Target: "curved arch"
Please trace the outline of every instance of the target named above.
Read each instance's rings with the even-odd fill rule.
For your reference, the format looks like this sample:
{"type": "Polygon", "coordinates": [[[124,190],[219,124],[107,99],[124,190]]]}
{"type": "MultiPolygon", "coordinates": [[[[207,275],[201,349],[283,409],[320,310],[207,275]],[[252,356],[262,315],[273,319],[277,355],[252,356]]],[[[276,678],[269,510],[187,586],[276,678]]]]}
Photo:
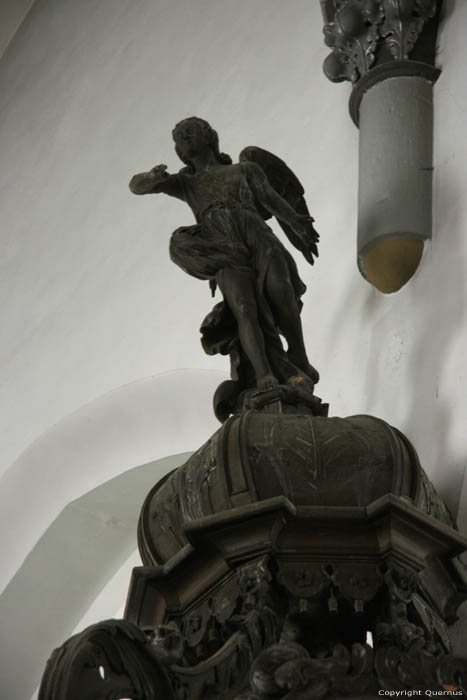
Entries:
{"type": "MultiPolygon", "coordinates": [[[[2,674],[2,692],[9,698],[29,698],[37,685],[51,651],[73,633],[75,628],[98,595],[135,549],[137,521],[142,502],[149,488],[166,473],[185,461],[190,453],[185,453],[163,458],[129,470],[95,488],[67,505],[41,537],[0,597],[1,641],[4,668],[2,674]]],[[[96,615],[106,617],[112,601],[107,601],[106,610],[93,608],[96,615]]],[[[125,592],[119,604],[124,605],[125,592]]],[[[115,614],[118,603],[109,615],[115,614]]]]}
{"type": "Polygon", "coordinates": [[[211,411],[211,398],[216,385],[226,376],[219,371],[187,370],[169,372],[126,385],[109,393],[82,407],[51,428],[28,448],[5,473],[0,480],[0,550],[3,554],[0,578],[0,591],[4,588],[38,540],[68,503],[134,466],[177,453],[194,450],[219,427],[211,411]]]}

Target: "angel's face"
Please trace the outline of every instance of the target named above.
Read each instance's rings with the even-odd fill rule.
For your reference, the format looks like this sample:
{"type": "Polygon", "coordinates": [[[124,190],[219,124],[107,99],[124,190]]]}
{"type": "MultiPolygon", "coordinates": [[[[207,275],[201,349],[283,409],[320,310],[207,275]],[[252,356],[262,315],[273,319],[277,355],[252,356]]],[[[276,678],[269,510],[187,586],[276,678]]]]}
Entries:
{"type": "Polygon", "coordinates": [[[178,151],[183,158],[189,159],[203,152],[205,149],[210,148],[209,138],[203,126],[196,121],[188,119],[178,125],[174,133],[174,138],[178,151]]]}

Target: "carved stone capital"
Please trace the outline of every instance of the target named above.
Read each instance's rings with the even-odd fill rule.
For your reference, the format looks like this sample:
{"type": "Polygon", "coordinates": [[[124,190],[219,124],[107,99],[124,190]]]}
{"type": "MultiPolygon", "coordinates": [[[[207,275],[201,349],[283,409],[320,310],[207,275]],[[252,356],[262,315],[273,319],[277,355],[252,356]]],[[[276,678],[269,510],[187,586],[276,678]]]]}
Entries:
{"type": "Polygon", "coordinates": [[[375,53],[380,37],[379,27],[384,19],[384,13],[381,4],[373,0],[330,0],[323,3],[324,16],[327,21],[323,28],[326,45],[332,48],[332,53],[325,59],[323,68],[326,75],[333,83],[348,80],[355,83],[365,75],[375,63],[375,53]]]}
{"type": "Polygon", "coordinates": [[[384,19],[380,29],[381,36],[386,43],[393,58],[400,60],[407,60],[415,45],[427,21],[435,16],[438,4],[436,0],[382,0],[384,19]]]}
{"type": "Polygon", "coordinates": [[[433,65],[436,35],[437,16],[442,0],[321,0],[325,23],[323,31],[326,45],[332,48],[332,53],[325,59],[323,68],[326,75],[333,83],[348,80],[357,85],[372,69],[385,64],[392,64],[396,70],[395,61],[412,61],[433,65]]]}
{"type": "Polygon", "coordinates": [[[433,103],[432,86],[441,72],[435,65],[437,33],[442,0],[321,0],[324,23],[324,41],[332,50],[323,63],[324,74],[333,82],[350,81],[353,87],[349,102],[350,116],[360,130],[358,230],[357,240],[358,264],[363,277],[383,293],[392,293],[400,289],[414,274],[421,260],[424,242],[432,235],[433,103]]]}

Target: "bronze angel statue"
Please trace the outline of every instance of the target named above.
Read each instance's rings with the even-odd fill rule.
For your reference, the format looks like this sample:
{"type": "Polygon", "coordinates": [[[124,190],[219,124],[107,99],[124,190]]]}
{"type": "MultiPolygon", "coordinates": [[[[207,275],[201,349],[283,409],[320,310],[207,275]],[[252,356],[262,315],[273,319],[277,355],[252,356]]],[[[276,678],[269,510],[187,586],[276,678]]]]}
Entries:
{"type": "Polygon", "coordinates": [[[176,152],[185,165],[177,174],[168,174],[165,165],[157,165],[152,170],[135,175],[130,182],[130,190],[135,194],[164,193],[185,201],[193,211],[197,224],[180,227],[171,235],[170,258],[188,274],[209,281],[213,294],[218,286],[224,300],[215,306],[202,323],[201,330],[203,347],[208,354],[230,354],[232,380],[221,384],[214,399],[216,415],[222,420],[245,404],[245,397],[268,395],[275,399],[294,395],[298,387],[310,395],[320,376],[307,358],[300,316],[301,298],[306,288],[299,276],[295,260],[265,222],[274,215],[290,241],[312,265],[318,254],[317,243],[319,238],[303,197],[304,191],[298,179],[281,159],[258,147],[247,147],[241,151],[237,165],[219,149],[217,132],[203,119],[191,117],[178,123],[173,131],[176,152]],[[280,335],[287,341],[287,351],[283,347],[280,335]]]}

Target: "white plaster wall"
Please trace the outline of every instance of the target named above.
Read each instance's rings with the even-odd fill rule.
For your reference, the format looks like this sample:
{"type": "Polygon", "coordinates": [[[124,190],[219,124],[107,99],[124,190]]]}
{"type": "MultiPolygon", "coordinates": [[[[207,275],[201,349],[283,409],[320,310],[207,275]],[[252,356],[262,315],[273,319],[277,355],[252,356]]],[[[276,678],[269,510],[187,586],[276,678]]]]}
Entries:
{"type": "Polygon", "coordinates": [[[4,53],[18,28],[21,24],[34,1],[35,0],[0,0],[0,56],[4,53]]]}
{"type": "MultiPolygon", "coordinates": [[[[0,262],[0,473],[0,489],[14,506],[7,511],[12,534],[2,548],[6,583],[68,499],[84,494],[87,476],[69,481],[71,465],[65,452],[60,470],[44,456],[28,461],[28,446],[42,444],[56,424],[119,388],[170,371],[227,370],[225,359],[204,356],[198,341],[198,326],[211,305],[208,286],[185,275],[168,260],[169,232],[193,219],[182,203],[161,197],[132,197],[126,187],[131,174],[160,162],[179,168],[169,133],[177,120],[193,114],[209,119],[220,132],[222,149],[235,156],[244,145],[255,144],[272,150],[286,160],[303,182],[321,239],[321,256],[314,268],[299,260],[301,275],[309,287],[302,316],[312,360],[323,376],[318,393],[331,404],[331,414],[374,413],[405,431],[417,448],[425,468],[456,511],[463,482],[467,451],[465,276],[467,268],[464,231],[467,227],[465,114],[467,106],[467,86],[464,79],[467,2],[446,0],[446,19],[440,34],[439,62],[444,70],[435,90],[435,236],[414,279],[396,295],[384,297],[361,280],[355,261],[357,154],[358,133],[347,115],[348,86],[330,84],[320,72],[325,55],[319,0],[73,0],[37,0],[0,61],[0,219],[3,256],[0,262]],[[21,496],[37,479],[38,469],[48,487],[41,491],[40,528],[30,501],[21,496]],[[10,546],[20,532],[21,548],[10,546]]],[[[167,432],[141,432],[140,451],[154,454],[138,461],[114,463],[111,477],[135,465],[166,454],[167,432]]],[[[173,452],[194,448],[207,437],[200,424],[173,452]]],[[[95,463],[89,489],[109,478],[108,452],[106,469],[95,463]]],[[[112,443],[111,429],[102,442],[95,434],[88,449],[105,453],[112,443]]],[[[191,404],[200,403],[199,420],[209,414],[208,391],[201,390],[191,404]]],[[[167,385],[148,406],[160,407],[171,392],[167,385]]],[[[134,444],[118,435],[129,456],[134,444]]],[[[167,419],[169,425],[183,415],[183,408],[167,419]]],[[[51,451],[63,448],[58,435],[51,451]]],[[[461,500],[465,513],[467,491],[461,500]]]]}
{"type": "MultiPolygon", "coordinates": [[[[0,66],[2,122],[0,136],[2,224],[5,251],[0,290],[3,299],[0,398],[8,407],[7,424],[2,433],[2,468],[6,468],[35,437],[76,408],[123,384],[176,367],[225,367],[225,360],[204,356],[197,337],[200,321],[211,305],[208,286],[185,275],[169,261],[167,251],[169,232],[193,217],[182,203],[157,197],[134,198],[126,187],[131,173],[160,161],[178,169],[170,133],[175,121],[193,113],[207,117],[220,129],[223,147],[235,155],[248,142],[270,147],[286,157],[307,184],[310,201],[323,234],[323,263],[314,278],[312,292],[318,292],[318,278],[330,278],[325,248],[332,253],[333,231],[348,238],[349,256],[341,261],[358,281],[353,262],[352,210],[355,200],[348,183],[354,181],[356,133],[346,116],[346,92],[329,85],[318,69],[323,56],[320,9],[303,0],[285,5],[277,0],[259,2],[119,0],[38,0],[0,66]],[[346,179],[340,176],[346,163],[346,179]]],[[[305,320],[309,329],[318,316],[311,293],[305,320]]],[[[312,274],[303,264],[303,274],[311,281],[312,274]]]]}
{"type": "MultiPolygon", "coordinates": [[[[207,370],[178,370],[129,384],[109,393],[78,409],[48,430],[26,450],[5,473],[1,479],[0,500],[0,550],[4,553],[0,575],[0,592],[6,586],[24,559],[50,525],[70,502],[133,467],[182,452],[192,452],[212,434],[218,425],[210,409],[212,393],[226,374],[207,370]]],[[[119,517],[118,511],[111,513],[111,517],[119,517]]]]}
{"type": "MultiPolygon", "coordinates": [[[[125,599],[131,571],[126,560],[135,549],[135,535],[141,504],[149,490],[166,473],[181,465],[190,455],[186,453],[154,461],[130,470],[108,481],[67,505],[45,532],[0,597],[0,646],[2,650],[1,679],[2,698],[28,698],[41,675],[51,650],[60,645],[78,623],[87,626],[90,622],[115,616],[125,599]],[[23,673],[18,673],[18,661],[22,663],[23,673]]],[[[137,565],[139,557],[132,556],[130,561],[137,565]]]]}

